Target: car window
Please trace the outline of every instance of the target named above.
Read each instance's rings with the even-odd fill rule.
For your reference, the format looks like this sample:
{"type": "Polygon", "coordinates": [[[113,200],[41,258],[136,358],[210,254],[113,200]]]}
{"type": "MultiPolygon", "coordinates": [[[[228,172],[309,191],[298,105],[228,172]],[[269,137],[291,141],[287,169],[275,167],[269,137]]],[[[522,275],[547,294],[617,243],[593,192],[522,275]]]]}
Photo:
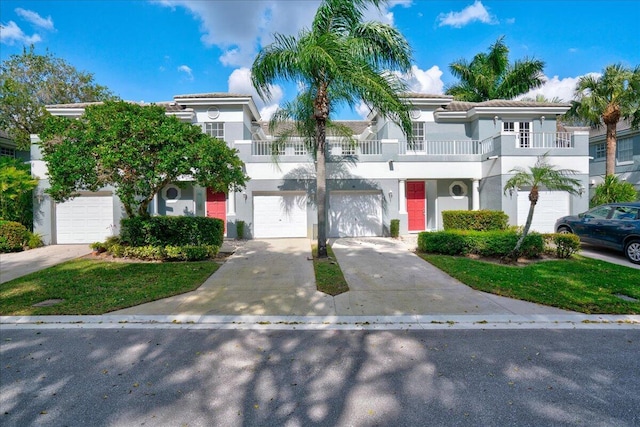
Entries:
{"type": "Polygon", "coordinates": [[[611,208],[610,206],[599,206],[585,213],[585,217],[590,218],[606,219],[608,216],[610,212],[611,208]]]}
{"type": "Polygon", "coordinates": [[[614,209],[612,219],[625,220],[635,220],[638,216],[638,208],[627,207],[623,206],[619,206],[614,209]]]}

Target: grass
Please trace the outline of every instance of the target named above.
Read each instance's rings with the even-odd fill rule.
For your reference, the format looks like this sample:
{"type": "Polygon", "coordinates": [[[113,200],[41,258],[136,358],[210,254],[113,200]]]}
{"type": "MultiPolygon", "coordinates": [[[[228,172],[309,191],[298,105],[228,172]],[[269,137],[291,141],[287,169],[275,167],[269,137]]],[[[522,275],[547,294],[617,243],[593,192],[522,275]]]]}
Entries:
{"type": "Polygon", "coordinates": [[[419,253],[422,258],[462,282],[475,289],[495,294],[589,314],[640,314],[640,302],[626,301],[615,295],[620,294],[640,300],[640,271],[635,269],[575,255],[571,259],[536,262],[522,267],[497,264],[467,258],[419,253]]]}
{"type": "Polygon", "coordinates": [[[329,295],[335,296],[349,291],[348,286],[339,265],[331,248],[327,244],[327,251],[330,258],[317,259],[317,245],[312,246],[313,261],[316,280],[316,286],[318,291],[323,292],[329,295]]]}
{"type": "Polygon", "coordinates": [[[0,315],[80,315],[101,314],[194,290],[216,271],[219,265],[212,261],[173,263],[135,263],[111,262],[89,259],[77,259],[4,283],[0,285],[0,315]],[[33,307],[34,304],[50,299],[60,299],[65,300],[50,307],[33,307]]]}

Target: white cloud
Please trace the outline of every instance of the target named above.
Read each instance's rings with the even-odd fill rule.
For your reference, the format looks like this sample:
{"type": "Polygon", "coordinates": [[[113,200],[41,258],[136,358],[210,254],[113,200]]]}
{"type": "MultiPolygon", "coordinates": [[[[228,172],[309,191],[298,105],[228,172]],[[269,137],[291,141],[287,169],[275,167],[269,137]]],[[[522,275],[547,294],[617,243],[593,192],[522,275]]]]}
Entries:
{"type": "MultiPolygon", "coordinates": [[[[259,48],[270,44],[273,40],[273,34],[278,33],[296,36],[301,29],[308,28],[311,24],[320,0],[268,0],[254,1],[248,0],[222,1],[180,0],[156,0],[155,3],[169,8],[184,7],[200,22],[201,40],[206,46],[217,46],[223,52],[219,59],[224,66],[239,67],[250,67],[259,48]]],[[[367,10],[365,14],[367,20],[375,19],[389,24],[393,24],[393,13],[389,10],[396,6],[408,7],[412,0],[393,0],[380,10],[375,9],[367,10]]]]}
{"type": "Polygon", "coordinates": [[[431,94],[443,94],[444,84],[441,78],[443,73],[437,65],[432,66],[429,70],[423,70],[414,65],[411,70],[411,74],[404,77],[407,83],[411,92],[431,94]]]}
{"type": "Polygon", "coordinates": [[[456,12],[452,11],[448,13],[442,13],[438,16],[439,26],[450,26],[456,28],[460,28],[472,22],[477,21],[487,24],[493,24],[497,23],[496,17],[490,14],[487,8],[482,3],[480,0],[476,0],[473,5],[468,6],[460,11],[456,12]]]}
{"type": "Polygon", "coordinates": [[[194,77],[193,78],[192,70],[189,66],[185,65],[181,65],[176,69],[180,72],[185,73],[187,78],[189,81],[193,81],[194,77]]]}
{"type": "Polygon", "coordinates": [[[526,94],[522,95],[520,98],[526,97],[529,98],[535,98],[537,94],[542,94],[548,99],[558,98],[564,102],[570,102],[574,97],[574,93],[577,82],[583,76],[569,77],[561,79],[557,76],[553,76],[552,78],[547,78],[545,75],[545,83],[539,88],[532,90],[526,94]]]}
{"type": "Polygon", "coordinates": [[[262,120],[269,120],[278,107],[280,102],[284,98],[284,93],[282,89],[278,84],[271,87],[272,98],[267,105],[262,101],[258,95],[251,82],[251,73],[249,68],[244,67],[233,70],[228,79],[228,92],[233,93],[247,95],[251,95],[259,110],[262,120]]]}
{"type": "Polygon", "coordinates": [[[33,11],[20,8],[16,8],[15,11],[18,15],[28,22],[37,27],[50,31],[54,31],[54,24],[50,15],[46,19],[42,17],[37,13],[33,11]]]}
{"type": "Polygon", "coordinates": [[[8,24],[4,24],[0,25],[0,42],[9,45],[18,44],[22,44],[27,45],[34,44],[41,41],[41,37],[37,34],[33,34],[32,36],[27,36],[18,26],[14,21],[9,21],[8,24]]]}

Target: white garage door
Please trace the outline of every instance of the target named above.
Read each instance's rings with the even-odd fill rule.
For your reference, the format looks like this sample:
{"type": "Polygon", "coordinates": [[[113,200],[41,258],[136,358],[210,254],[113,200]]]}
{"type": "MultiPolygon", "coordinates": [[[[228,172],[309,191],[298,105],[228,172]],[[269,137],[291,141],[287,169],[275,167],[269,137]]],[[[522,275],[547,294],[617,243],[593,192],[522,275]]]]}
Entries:
{"type": "Polygon", "coordinates": [[[112,235],[112,229],[114,221],[113,214],[113,197],[110,195],[107,196],[101,195],[99,196],[80,196],[66,202],[62,203],[56,205],[56,224],[57,244],[64,244],[89,243],[103,241],[108,237],[112,235]]]}
{"type": "Polygon", "coordinates": [[[382,195],[378,192],[374,193],[354,192],[332,192],[330,195],[329,218],[329,237],[351,237],[382,236],[382,195]]]}
{"type": "MultiPolygon", "coordinates": [[[[538,201],[535,207],[531,230],[543,233],[550,233],[554,232],[554,226],[557,219],[570,214],[570,210],[569,205],[570,201],[568,193],[563,191],[540,191],[538,201]]],[[[528,215],[530,204],[528,191],[518,191],[517,216],[517,226],[524,226],[528,215]]]]}
{"type": "Polygon", "coordinates": [[[306,196],[303,194],[288,194],[286,195],[261,195],[253,197],[254,215],[254,238],[301,237],[307,237],[307,223],[306,196]]]}

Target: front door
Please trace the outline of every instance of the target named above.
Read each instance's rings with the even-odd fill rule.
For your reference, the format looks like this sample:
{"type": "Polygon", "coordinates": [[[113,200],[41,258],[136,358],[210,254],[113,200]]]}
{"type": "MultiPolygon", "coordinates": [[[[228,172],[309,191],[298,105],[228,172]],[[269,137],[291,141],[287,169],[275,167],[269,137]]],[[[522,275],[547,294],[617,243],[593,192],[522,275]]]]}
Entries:
{"type": "Polygon", "coordinates": [[[209,188],[207,188],[206,215],[207,217],[218,218],[223,220],[225,224],[224,226],[226,232],[226,194],[223,192],[214,192],[209,188]]]}
{"type": "Polygon", "coordinates": [[[408,231],[421,231],[425,230],[425,212],[426,208],[425,191],[425,181],[407,181],[406,186],[407,207],[408,215],[408,231]]]}

